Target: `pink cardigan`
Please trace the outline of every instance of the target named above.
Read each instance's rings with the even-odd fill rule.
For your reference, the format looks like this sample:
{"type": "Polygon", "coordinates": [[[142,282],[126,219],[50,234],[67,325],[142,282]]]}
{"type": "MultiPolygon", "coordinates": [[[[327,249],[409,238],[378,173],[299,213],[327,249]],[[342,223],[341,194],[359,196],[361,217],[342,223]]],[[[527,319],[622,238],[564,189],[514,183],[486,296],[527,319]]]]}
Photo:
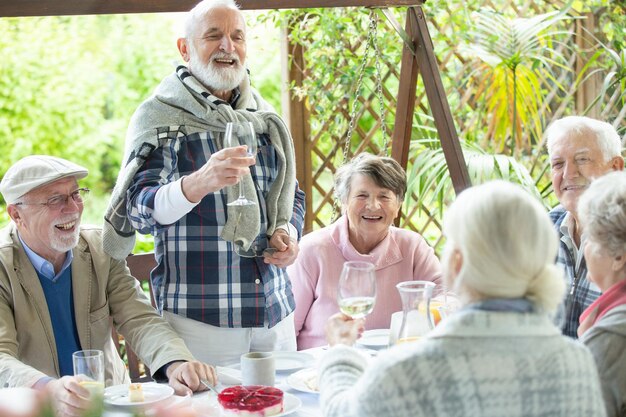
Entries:
{"type": "Polygon", "coordinates": [[[366,319],[366,329],[389,328],[391,313],[403,310],[400,297],[395,285],[400,282],[411,280],[425,280],[439,283],[441,276],[440,263],[433,250],[417,232],[391,227],[388,236],[369,254],[365,255],[358,253],[349,240],[347,218],[343,216],[330,226],[305,235],[300,242],[300,253],[295,263],[287,268],[296,302],[295,321],[298,349],[305,349],[326,344],[324,327],[328,317],[339,311],[336,298],[338,281],[344,261],[366,261],[375,264],[377,283],[377,296],[374,310],[366,319]]]}

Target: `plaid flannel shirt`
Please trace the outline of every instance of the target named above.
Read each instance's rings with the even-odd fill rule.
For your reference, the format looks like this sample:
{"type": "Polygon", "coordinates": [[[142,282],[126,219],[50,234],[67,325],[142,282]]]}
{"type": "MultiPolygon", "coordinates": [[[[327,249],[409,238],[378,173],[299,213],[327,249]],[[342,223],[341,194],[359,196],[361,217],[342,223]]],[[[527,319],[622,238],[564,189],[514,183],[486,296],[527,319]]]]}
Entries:
{"type": "MultiPolygon", "coordinates": [[[[206,163],[212,154],[218,150],[210,132],[187,134],[184,126],[162,127],[157,132],[160,146],[155,149],[135,176],[128,190],[128,215],[133,227],[145,234],[149,233],[155,236],[155,254],[158,265],[151,275],[157,308],[220,327],[261,327],[267,322],[271,328],[294,310],[295,304],[290,283],[285,270],[264,263],[262,258],[242,258],[235,253],[233,244],[220,238],[222,228],[226,221],[226,191],[222,190],[205,196],[193,210],[171,225],[159,225],[152,217],[156,192],[163,185],[174,181],[193,172],[206,163]]],[[[265,198],[278,172],[275,150],[266,135],[258,135],[258,150],[256,165],[250,168],[256,186],[261,216],[261,229],[252,247],[264,248],[268,246],[265,198]]],[[[304,194],[296,184],[294,210],[291,222],[301,234],[304,217],[304,194]]]]}
{"type": "Polygon", "coordinates": [[[555,226],[559,239],[559,246],[556,263],[563,266],[565,274],[567,289],[566,296],[557,316],[557,322],[560,326],[564,335],[577,338],[577,331],[579,324],[579,318],[583,311],[601,295],[599,288],[588,280],[586,262],[582,253],[578,253],[574,243],[569,234],[566,221],[568,213],[560,204],[549,212],[550,217],[555,226]]]}

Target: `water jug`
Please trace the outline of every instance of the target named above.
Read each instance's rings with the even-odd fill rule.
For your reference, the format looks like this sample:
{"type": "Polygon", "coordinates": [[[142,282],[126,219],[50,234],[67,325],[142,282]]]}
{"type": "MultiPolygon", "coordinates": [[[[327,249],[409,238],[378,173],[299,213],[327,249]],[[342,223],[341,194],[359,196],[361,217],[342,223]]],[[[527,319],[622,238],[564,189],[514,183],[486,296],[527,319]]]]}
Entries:
{"type": "Polygon", "coordinates": [[[430,310],[430,303],[433,293],[435,287],[434,283],[427,281],[406,281],[396,285],[401,297],[403,308],[401,322],[399,326],[392,320],[389,345],[391,345],[415,341],[427,334],[434,326],[434,320],[430,310]]]}

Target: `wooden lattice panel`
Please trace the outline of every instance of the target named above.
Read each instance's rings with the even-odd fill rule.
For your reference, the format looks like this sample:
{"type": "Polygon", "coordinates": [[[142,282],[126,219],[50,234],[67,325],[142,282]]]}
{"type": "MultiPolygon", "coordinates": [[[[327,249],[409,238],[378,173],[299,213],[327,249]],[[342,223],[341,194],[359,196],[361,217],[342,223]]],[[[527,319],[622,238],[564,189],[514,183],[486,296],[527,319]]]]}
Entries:
{"type": "MultiPolygon", "coordinates": [[[[352,106],[356,105],[358,123],[353,132],[348,158],[363,151],[379,154],[383,143],[380,127],[381,123],[380,107],[375,92],[375,78],[371,70],[366,75],[362,94],[356,98],[354,90],[355,78],[350,85],[339,82],[346,67],[356,67],[361,63],[356,59],[362,55],[367,34],[367,12],[351,9],[337,13],[361,14],[354,21],[360,25],[360,37],[344,36],[343,53],[335,55],[337,72],[325,79],[333,80],[317,90],[310,90],[308,98],[310,115],[310,140],[312,176],[310,184],[301,184],[312,201],[311,221],[313,230],[329,224],[333,211],[333,194],[332,179],[337,167],[344,162],[343,152],[352,106]],[[333,109],[331,118],[325,117],[329,105],[333,109]],[[323,95],[329,95],[328,101],[323,95]]],[[[489,132],[483,128],[489,124],[489,117],[481,107],[484,85],[479,85],[469,76],[477,62],[463,50],[462,28],[455,22],[480,7],[490,7],[511,16],[531,16],[556,10],[564,5],[564,1],[531,2],[512,0],[507,2],[486,0],[481,2],[429,2],[424,6],[443,84],[455,119],[458,135],[461,140],[480,131],[488,138],[489,132]]],[[[379,23],[379,46],[381,51],[385,121],[389,135],[393,128],[400,68],[401,40],[385,20],[379,23]]],[[[437,207],[423,205],[420,196],[407,195],[400,221],[400,226],[422,233],[437,250],[441,249],[442,238],[441,209],[437,207]]],[[[575,72],[556,69],[556,77],[566,89],[560,89],[553,84],[541,85],[542,91],[546,98],[545,105],[541,110],[544,128],[553,119],[581,111],[576,106],[575,72]]],[[[436,137],[436,131],[421,79],[418,79],[414,120],[413,140],[426,136],[436,137]]],[[[622,125],[626,115],[626,107],[607,106],[601,117],[614,122],[616,126],[622,125]]],[[[574,68],[578,53],[575,47],[576,38],[571,37],[568,47],[560,47],[560,51],[567,61],[569,68],[574,68]]],[[[311,80],[319,76],[316,72],[315,63],[307,64],[305,79],[311,80]]],[[[520,140],[537,145],[538,138],[525,137],[520,140]]],[[[575,21],[563,28],[575,32],[575,21]]],[[[417,154],[409,154],[409,170],[417,154]]],[[[403,24],[404,15],[401,10],[395,13],[403,24]]],[[[366,67],[373,70],[375,62],[371,58],[366,67]]],[[[538,172],[542,164],[536,164],[538,172]]]]}

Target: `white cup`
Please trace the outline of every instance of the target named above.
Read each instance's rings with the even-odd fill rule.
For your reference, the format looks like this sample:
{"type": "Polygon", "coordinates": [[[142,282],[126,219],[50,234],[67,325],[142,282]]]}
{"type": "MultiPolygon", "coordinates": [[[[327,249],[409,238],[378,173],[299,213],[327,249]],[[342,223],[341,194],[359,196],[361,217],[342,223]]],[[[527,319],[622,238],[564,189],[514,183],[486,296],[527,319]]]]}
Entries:
{"type": "Polygon", "coordinates": [[[275,358],[271,352],[251,352],[242,355],[240,359],[241,374],[242,380],[242,385],[256,385],[273,386],[275,382],[275,358]]]}

